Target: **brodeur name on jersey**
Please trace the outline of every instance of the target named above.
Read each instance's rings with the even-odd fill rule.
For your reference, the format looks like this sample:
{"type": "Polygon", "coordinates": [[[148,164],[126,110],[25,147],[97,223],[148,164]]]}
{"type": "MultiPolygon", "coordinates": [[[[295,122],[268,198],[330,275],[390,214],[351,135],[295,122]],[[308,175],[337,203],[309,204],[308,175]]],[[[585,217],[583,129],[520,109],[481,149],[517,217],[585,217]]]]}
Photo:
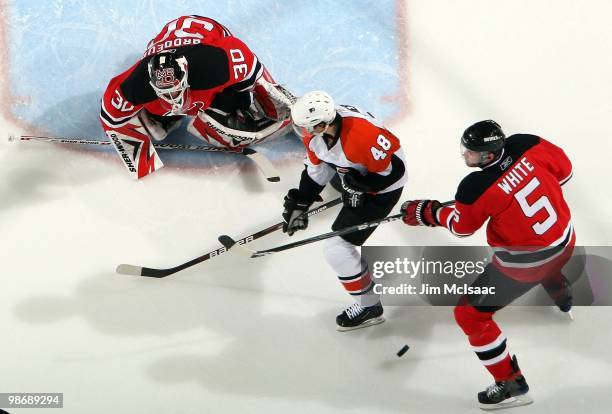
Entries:
{"type": "Polygon", "coordinates": [[[117,149],[129,171],[138,179],[163,166],[146,132],[138,122],[131,122],[136,114],[144,108],[150,113],[163,116],[172,115],[185,115],[194,116],[208,107],[219,92],[231,86],[237,91],[245,91],[253,88],[257,79],[262,75],[263,67],[257,58],[243,42],[236,38],[221,24],[211,19],[200,16],[183,16],[169,23],[149,43],[143,57],[129,69],[112,79],[107,87],[102,99],[100,119],[105,132],[117,149]],[[175,50],[177,54],[185,56],[189,64],[188,79],[189,89],[186,103],[180,112],[173,112],[170,104],[157,96],[149,82],[148,64],[153,55],[169,50],[175,50]]]}
{"type": "MultiPolygon", "coordinates": [[[[531,251],[543,251],[548,259],[555,248],[559,255],[565,246],[573,245],[575,237],[571,221],[570,209],[564,199],[561,186],[572,177],[572,164],[562,149],[540,137],[528,134],[516,134],[507,138],[502,154],[496,161],[465,177],[458,187],[455,197],[456,204],[452,207],[442,207],[437,212],[437,221],[459,237],[472,235],[490,217],[486,230],[488,243],[495,249],[495,261],[504,267],[520,267],[519,255],[512,253],[531,251]]],[[[528,271],[521,277],[528,277],[528,271]]]]}

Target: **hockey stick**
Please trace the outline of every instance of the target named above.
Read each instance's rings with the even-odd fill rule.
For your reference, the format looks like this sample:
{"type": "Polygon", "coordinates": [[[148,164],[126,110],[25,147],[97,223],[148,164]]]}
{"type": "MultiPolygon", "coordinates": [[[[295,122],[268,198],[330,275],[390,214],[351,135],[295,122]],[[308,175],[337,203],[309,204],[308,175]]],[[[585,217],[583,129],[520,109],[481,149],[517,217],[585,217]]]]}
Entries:
{"type": "MultiPolygon", "coordinates": [[[[210,152],[220,152],[241,154],[246,156],[254,162],[269,182],[276,182],[280,181],[280,177],[277,171],[268,158],[251,148],[241,148],[233,149],[201,145],[201,146],[181,144],[158,143],[152,145],[157,149],[197,151],[210,152]]],[[[77,137],[75,138],[55,138],[51,137],[22,135],[18,137],[9,134],[8,141],[33,141],[57,143],[107,146],[111,145],[111,141],[97,140],[77,137]]]]}
{"type": "MultiPolygon", "coordinates": [[[[225,246],[217,249],[175,267],[163,269],[159,269],[137,266],[126,264],[117,265],[116,272],[120,274],[158,278],[163,278],[207,260],[224,253],[228,250],[225,246]]],[[[235,242],[241,244],[249,243],[264,236],[282,228],[284,222],[280,222],[260,231],[245,237],[235,242]]],[[[341,197],[323,204],[313,209],[309,210],[306,214],[310,217],[336,205],[341,204],[341,197]]]]}
{"type": "MultiPolygon", "coordinates": [[[[326,233],[309,238],[268,249],[259,251],[255,251],[242,246],[239,241],[235,241],[230,237],[226,235],[222,235],[217,239],[230,251],[251,258],[255,258],[275,253],[309,244],[337,236],[341,236],[374,227],[403,218],[405,214],[401,213],[395,215],[343,228],[339,230],[326,233]]],[[[447,206],[454,204],[456,201],[449,201],[440,204],[447,206]]]]}

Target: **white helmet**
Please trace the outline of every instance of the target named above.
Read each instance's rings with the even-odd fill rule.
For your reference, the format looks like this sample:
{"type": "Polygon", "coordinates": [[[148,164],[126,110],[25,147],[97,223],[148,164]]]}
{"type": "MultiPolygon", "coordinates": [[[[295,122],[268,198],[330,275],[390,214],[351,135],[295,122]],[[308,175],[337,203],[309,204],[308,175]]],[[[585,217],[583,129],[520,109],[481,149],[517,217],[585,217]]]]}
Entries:
{"type": "Polygon", "coordinates": [[[293,121],[296,126],[305,128],[311,134],[315,126],[321,123],[329,124],[335,119],[336,115],[335,104],[331,96],[327,93],[323,91],[312,91],[299,98],[291,107],[291,116],[293,121]]]}

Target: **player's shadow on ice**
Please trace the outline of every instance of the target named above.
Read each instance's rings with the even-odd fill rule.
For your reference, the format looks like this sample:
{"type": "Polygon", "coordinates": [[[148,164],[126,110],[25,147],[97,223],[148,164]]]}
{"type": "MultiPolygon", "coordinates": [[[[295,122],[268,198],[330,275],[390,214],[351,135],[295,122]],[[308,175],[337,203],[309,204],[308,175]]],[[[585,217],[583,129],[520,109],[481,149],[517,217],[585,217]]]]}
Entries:
{"type": "MultiPolygon", "coordinates": [[[[452,307],[415,307],[391,308],[387,313],[388,321],[382,325],[346,333],[334,332],[333,319],[338,310],[338,305],[321,303],[321,309],[313,318],[288,317],[281,311],[268,316],[247,313],[232,321],[234,339],[220,352],[210,355],[195,353],[178,353],[154,363],[149,370],[150,377],[162,383],[175,384],[195,382],[211,392],[282,400],[325,403],[332,407],[353,408],[371,407],[383,410],[409,411],[413,410],[430,411],[422,407],[425,401],[435,401],[435,412],[456,410],[459,403],[452,395],[441,398],[439,393],[413,389],[409,384],[421,381],[413,375],[421,361],[428,359],[450,363],[454,360],[473,357],[466,338],[454,321],[452,307]],[[450,331],[446,339],[455,345],[452,350],[434,355],[427,351],[427,343],[434,329],[450,331]],[[401,360],[392,355],[396,349],[388,349],[389,339],[395,337],[406,338],[404,343],[417,344],[401,360]]],[[[548,346],[563,348],[569,345],[558,338],[566,336],[571,326],[567,318],[552,307],[542,307],[534,309],[524,308],[506,310],[500,318],[503,326],[511,332],[522,332],[526,326],[530,331],[554,327],[548,346]]],[[[590,358],[601,359],[594,352],[590,358]]],[[[474,358],[475,371],[479,362],[474,358]]],[[[526,347],[516,346],[517,352],[526,347]]],[[[530,339],[516,336],[523,341],[530,339]]],[[[404,342],[397,342],[398,349],[404,342]]]]}
{"type": "MultiPolygon", "coordinates": [[[[247,280],[241,276],[235,276],[226,270],[223,274],[223,257],[219,257],[216,264],[205,267],[195,267],[176,276],[165,279],[158,279],[103,273],[86,278],[68,295],[45,295],[30,298],[19,303],[15,309],[16,316],[21,320],[34,324],[44,324],[62,321],[68,318],[79,318],[84,320],[97,330],[105,334],[130,337],[141,335],[150,335],[163,337],[201,327],[224,331],[224,324],[220,322],[223,318],[210,318],[206,313],[229,315],[234,307],[228,303],[228,299],[239,301],[242,296],[258,296],[261,290],[260,279],[255,272],[247,280]]],[[[225,260],[232,259],[227,255],[225,260]]],[[[256,308],[251,312],[257,312],[256,308]]]]}
{"type": "Polygon", "coordinates": [[[46,143],[20,142],[8,144],[13,145],[0,159],[4,171],[8,172],[0,185],[0,209],[5,209],[60,199],[66,196],[73,196],[75,187],[95,182],[99,177],[88,173],[82,169],[82,163],[76,162],[74,157],[78,155],[61,150],[46,143]]]}
{"type": "MultiPolygon", "coordinates": [[[[228,255],[219,258],[205,266],[194,268],[179,275],[160,280],[105,274],[99,274],[85,279],[68,295],[45,295],[24,300],[15,307],[16,318],[33,325],[52,324],[74,318],[80,319],[102,334],[114,336],[120,349],[125,349],[120,341],[123,336],[131,345],[135,337],[151,337],[155,339],[145,341],[146,350],[167,346],[175,355],[155,361],[147,370],[148,376],[161,383],[197,382],[207,389],[228,394],[233,394],[320,401],[335,407],[348,406],[380,406],[398,409],[409,403],[410,397],[403,385],[414,361],[405,361],[404,369],[390,370],[383,365],[386,360],[395,358],[393,349],[380,350],[385,347],[375,329],[342,334],[336,332],[334,318],[344,304],[326,302],[319,299],[266,292],[263,281],[265,264],[247,266],[228,255]],[[184,333],[192,331],[196,337],[205,337],[200,344],[204,354],[184,352],[173,338],[173,334],[182,334],[180,341],[184,341],[184,333]],[[376,387],[375,396],[365,397],[364,390],[377,382],[385,385],[376,387]],[[285,310],[294,306],[306,313],[288,314],[285,310]],[[236,264],[245,270],[236,272],[236,264]]],[[[434,322],[423,324],[422,318],[407,322],[406,330],[426,339],[434,322]]],[[[59,359],[70,361],[79,357],[66,355],[59,359]]],[[[117,349],[112,355],[126,353],[117,349]]]]}
{"type": "MultiPolygon", "coordinates": [[[[264,262],[253,262],[224,255],[207,264],[161,280],[123,276],[104,273],[84,279],[71,294],[33,297],[18,304],[15,310],[17,318],[31,324],[51,324],[71,318],[80,318],[97,331],[115,337],[119,350],[106,350],[114,355],[125,353],[121,338],[132,344],[135,337],[152,337],[141,346],[152,350],[163,346],[172,353],[148,365],[146,373],[152,380],[164,384],[195,383],[210,391],[222,394],[284,400],[322,403],[335,408],[357,408],[368,407],[399,411],[422,410],[425,401],[434,401],[437,408],[444,407],[450,410],[457,405],[455,397],[435,391],[435,386],[412,389],[410,385],[420,381],[415,375],[422,360],[433,357],[427,351],[427,344],[436,328],[452,331],[454,347],[448,354],[434,356],[443,361],[472,357],[466,340],[452,319],[452,308],[405,307],[388,309],[386,324],[346,333],[335,332],[334,317],[345,304],[306,297],[307,293],[275,292],[263,283],[269,269],[264,262]],[[413,345],[408,354],[399,360],[393,353],[404,343],[413,345]],[[402,338],[390,348],[393,336],[402,338]],[[193,337],[200,341],[193,352],[193,337]],[[195,332],[191,338],[185,339],[186,332],[195,332]],[[173,334],[181,334],[178,344],[173,334]],[[180,349],[188,341],[189,350],[180,349]]],[[[502,325],[510,330],[539,329],[557,321],[557,335],[564,335],[566,320],[549,309],[542,308],[534,312],[502,316],[502,325]]],[[[601,361],[601,354],[593,352],[585,356],[601,361]]],[[[564,346],[552,337],[549,346],[564,346]]],[[[61,359],[69,360],[74,357],[68,355],[61,359]]]]}
{"type": "MultiPolygon", "coordinates": [[[[380,333],[383,326],[347,333],[336,333],[334,319],[340,305],[321,302],[314,302],[322,308],[316,311],[316,316],[308,318],[288,315],[281,311],[265,315],[254,314],[247,309],[252,303],[241,301],[245,312],[232,319],[225,331],[234,338],[220,352],[210,355],[194,352],[185,352],[161,359],[149,367],[148,374],[155,381],[172,385],[195,382],[210,392],[232,395],[285,400],[295,403],[322,403],[335,408],[372,408],[402,411],[418,405],[407,383],[412,375],[419,358],[400,360],[394,355],[395,349],[389,349],[380,333]]],[[[406,324],[425,341],[430,336],[431,326],[441,321],[437,319],[419,327],[416,320],[406,324]]],[[[450,406],[453,399],[420,391],[420,400],[436,401],[439,405],[450,406]]]]}
{"type": "Polygon", "coordinates": [[[6,209],[23,205],[33,204],[44,201],[49,201],[59,197],[56,191],[48,191],[46,187],[56,182],[54,174],[36,167],[31,168],[25,168],[17,170],[12,170],[10,175],[5,176],[4,182],[0,185],[0,209],[6,209]]]}

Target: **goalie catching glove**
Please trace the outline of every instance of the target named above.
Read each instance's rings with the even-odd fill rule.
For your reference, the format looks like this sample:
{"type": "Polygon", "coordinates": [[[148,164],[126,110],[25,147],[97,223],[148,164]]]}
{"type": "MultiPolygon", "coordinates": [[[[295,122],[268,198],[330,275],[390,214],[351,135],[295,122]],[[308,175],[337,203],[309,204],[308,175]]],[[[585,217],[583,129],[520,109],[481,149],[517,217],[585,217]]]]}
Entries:
{"type": "Polygon", "coordinates": [[[427,226],[432,227],[441,226],[436,217],[438,209],[442,207],[441,203],[436,200],[410,200],[403,203],[400,210],[405,215],[402,219],[405,224],[412,226],[427,226]]]}

